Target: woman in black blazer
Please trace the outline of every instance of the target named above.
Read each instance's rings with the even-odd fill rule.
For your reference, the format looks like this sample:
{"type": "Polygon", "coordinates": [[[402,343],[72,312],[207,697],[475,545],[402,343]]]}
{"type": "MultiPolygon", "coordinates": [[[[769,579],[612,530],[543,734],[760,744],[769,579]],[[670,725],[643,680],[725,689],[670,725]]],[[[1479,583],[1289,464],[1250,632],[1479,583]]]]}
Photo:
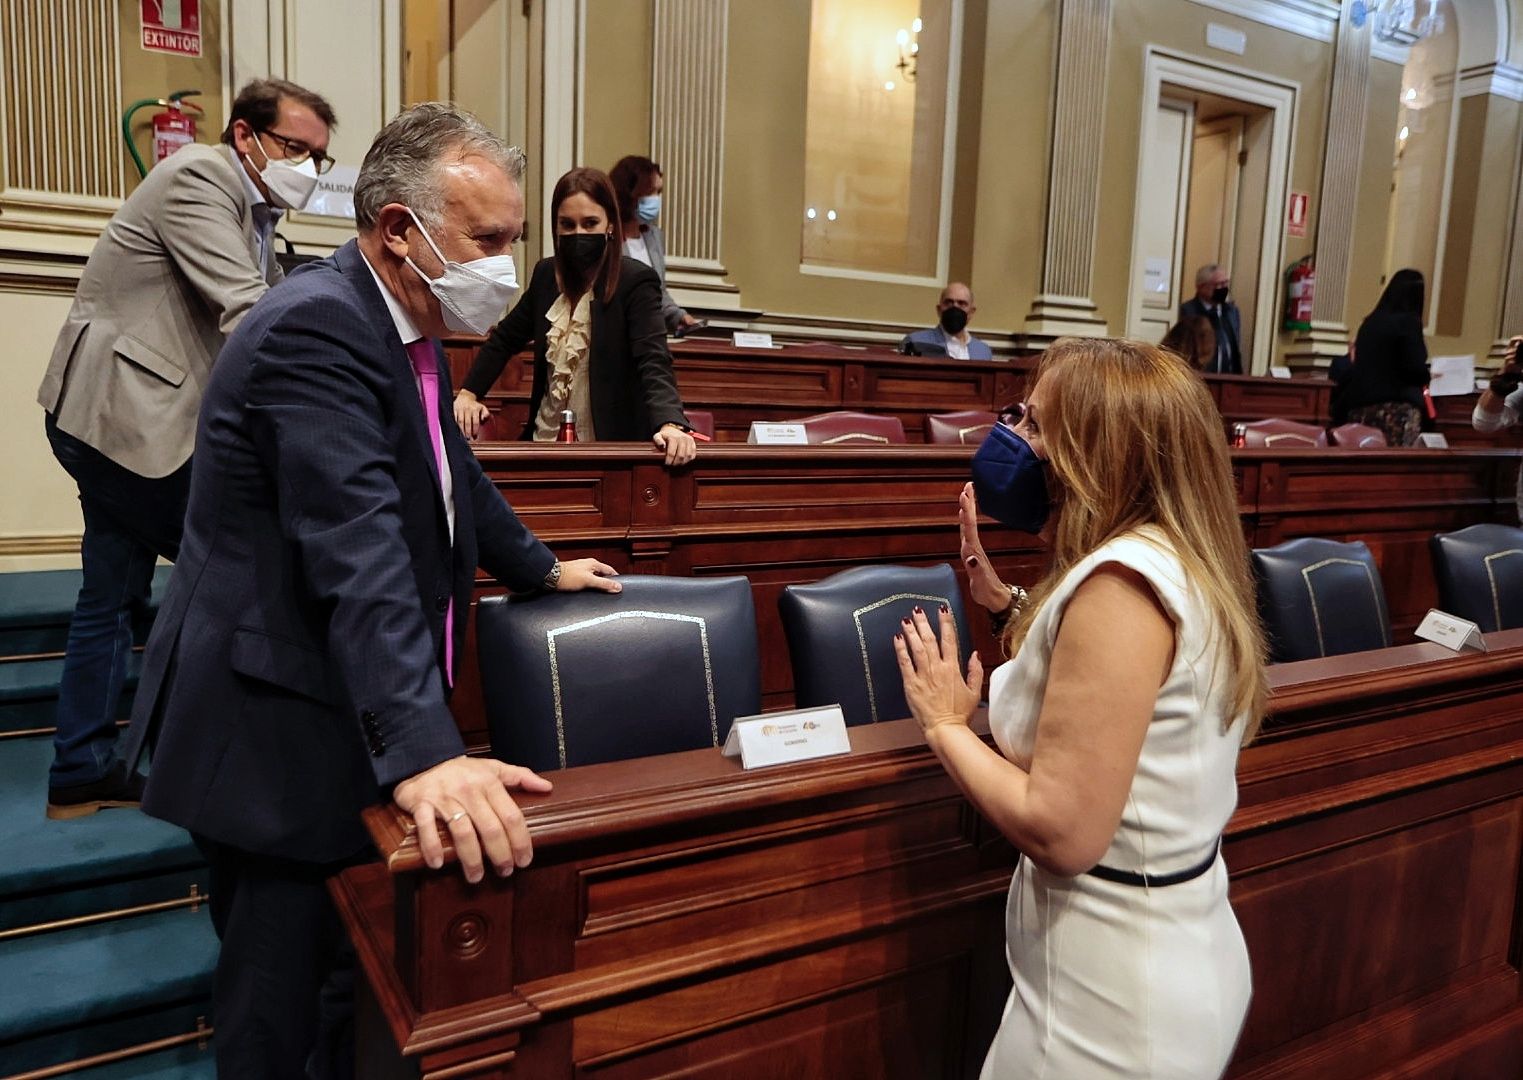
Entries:
{"type": "Polygon", "coordinates": [[[1417,443],[1426,402],[1422,393],[1430,378],[1423,332],[1424,280],[1420,270],[1404,269],[1393,274],[1378,303],[1359,328],[1352,357],[1353,362],[1340,396],[1349,420],[1382,429],[1390,446],[1411,446],[1417,443]]]}
{"type": "Polygon", "coordinates": [[[474,438],[490,412],[481,400],[498,378],[510,357],[534,340],[535,364],[529,419],[520,438],[548,441],[556,437],[562,410],[574,410],[581,440],[651,441],[671,465],[686,464],[697,452],[678,393],[662,317],[660,280],[650,268],[622,255],[618,206],[607,176],[596,169],[576,168],[561,177],[552,195],[552,216],[555,223],[555,254],[536,265],[527,290],[506,318],[493,329],[456,395],[454,413],[463,433],[474,438]]]}

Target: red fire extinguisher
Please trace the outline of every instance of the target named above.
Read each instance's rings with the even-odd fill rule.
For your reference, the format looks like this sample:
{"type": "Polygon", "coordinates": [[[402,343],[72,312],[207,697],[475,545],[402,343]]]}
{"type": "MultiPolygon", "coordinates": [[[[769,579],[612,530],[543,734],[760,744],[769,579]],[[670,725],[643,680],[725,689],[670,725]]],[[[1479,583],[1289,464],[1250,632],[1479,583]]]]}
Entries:
{"type": "Polygon", "coordinates": [[[1293,330],[1310,331],[1315,283],[1314,257],[1308,254],[1291,267],[1286,276],[1286,301],[1283,328],[1288,331],[1293,330]]]}
{"type": "Polygon", "coordinates": [[[158,106],[164,110],[154,115],[151,120],[153,156],[153,165],[158,163],[185,145],[196,141],[196,120],[205,116],[204,110],[196,103],[186,99],[199,94],[200,90],[180,90],[163,99],[144,99],[134,103],[123,113],[122,132],[132,157],[141,175],[145,177],[149,167],[144,164],[132,136],[131,119],[140,108],[158,106]]]}

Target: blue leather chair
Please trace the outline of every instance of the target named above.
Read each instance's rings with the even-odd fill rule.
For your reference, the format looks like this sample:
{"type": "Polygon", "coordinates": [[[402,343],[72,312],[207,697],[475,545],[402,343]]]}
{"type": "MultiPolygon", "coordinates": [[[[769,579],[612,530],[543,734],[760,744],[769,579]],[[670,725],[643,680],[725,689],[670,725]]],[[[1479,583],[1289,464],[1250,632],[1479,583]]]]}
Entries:
{"type": "Polygon", "coordinates": [[[840,704],[849,726],[909,716],[892,639],[915,606],[921,606],[937,626],[940,604],[949,604],[955,617],[963,665],[970,654],[970,637],[957,579],[950,565],[942,564],[934,567],[872,566],[843,571],[814,584],[786,586],[778,603],[792,663],[796,701],[799,707],[840,704]]]}
{"type": "Polygon", "coordinates": [[[1523,529],[1497,524],[1478,524],[1454,532],[1430,537],[1430,546],[1442,610],[1474,622],[1485,632],[1523,627],[1523,529]]]}
{"type": "Polygon", "coordinates": [[[624,590],[616,596],[596,592],[558,593],[525,598],[485,597],[478,606],[477,637],[484,701],[494,756],[535,769],[552,769],[722,745],[734,717],[760,713],[760,676],[756,626],[749,582],[745,577],[701,578],[629,575],[620,578],[624,590]]]}
{"type": "Polygon", "coordinates": [[[1258,584],[1258,607],[1269,639],[1271,662],[1279,663],[1384,648],[1391,644],[1389,620],[1382,582],[1368,547],[1362,542],[1340,542],[1317,538],[1302,538],[1252,552],[1252,561],[1258,584]]]}

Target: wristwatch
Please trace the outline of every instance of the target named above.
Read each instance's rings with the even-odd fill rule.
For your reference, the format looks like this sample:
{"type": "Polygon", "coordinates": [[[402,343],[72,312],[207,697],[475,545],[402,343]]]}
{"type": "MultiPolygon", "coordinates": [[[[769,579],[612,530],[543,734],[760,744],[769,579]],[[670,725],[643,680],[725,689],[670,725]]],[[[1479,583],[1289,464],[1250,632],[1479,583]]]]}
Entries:
{"type": "Polygon", "coordinates": [[[1011,597],[1009,606],[1001,612],[990,612],[991,630],[996,634],[1002,633],[1005,627],[1027,601],[1028,595],[1026,590],[1021,586],[1012,584],[1007,586],[1011,597]]]}
{"type": "Polygon", "coordinates": [[[562,563],[557,559],[550,570],[544,578],[543,584],[545,591],[556,591],[562,576],[562,563]]]}

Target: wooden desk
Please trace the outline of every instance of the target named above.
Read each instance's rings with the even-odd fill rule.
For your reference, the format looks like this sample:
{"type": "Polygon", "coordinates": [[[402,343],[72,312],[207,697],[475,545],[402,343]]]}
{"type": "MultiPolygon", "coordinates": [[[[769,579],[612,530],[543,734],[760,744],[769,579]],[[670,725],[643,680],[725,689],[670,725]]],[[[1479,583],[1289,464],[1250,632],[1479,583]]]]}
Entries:
{"type": "MultiPolygon", "coordinates": [[[[536,849],[534,865],[508,879],[467,886],[453,867],[427,872],[406,824],[388,808],[369,811],[368,822],[384,861],[344,872],[331,887],[365,974],[360,1016],[361,1075],[507,1078],[703,1076],[750,1077],[975,1077],[1005,998],[1003,904],[1014,855],[957,794],[909,720],[853,729],[850,756],[749,773],[710,750],[560,771],[553,795],[522,800],[536,849]]],[[[1276,668],[1272,723],[1239,762],[1240,806],[1224,839],[1233,901],[1253,963],[1254,999],[1231,1076],[1248,1078],[1515,1077],[1523,1066],[1523,991],[1518,954],[1520,855],[1523,851],[1523,630],[1489,636],[1490,653],[1454,655],[1427,643],[1276,668]]]]}
{"type": "MultiPolygon", "coordinates": [[[[783,588],[868,563],[958,564],[955,498],[968,477],[972,449],[961,447],[705,447],[694,466],[665,470],[652,450],[629,444],[550,445],[483,445],[478,452],[484,468],[527,523],[564,558],[597,556],[622,572],[693,575],[747,575],[752,583],[762,653],[764,706],[777,708],[791,702],[792,679],[776,603],[783,588]]],[[[1302,536],[1366,540],[1381,569],[1399,642],[1437,600],[1426,543],[1429,535],[1482,521],[1513,520],[1518,451],[1473,449],[1449,451],[1243,450],[1234,455],[1245,532],[1256,547],[1302,536]]],[[[1047,558],[1032,538],[990,524],[983,536],[990,555],[1005,580],[1028,583],[1040,576],[1047,558]]],[[[462,658],[453,707],[472,744],[486,742],[473,635],[462,658]]],[[[986,660],[999,656],[987,623],[965,594],[977,647],[986,660]]],[[[481,594],[497,590],[482,580],[481,594]]]]}
{"type": "MultiPolygon", "coordinates": [[[[921,442],[926,414],[974,409],[993,411],[1022,398],[1036,355],[993,361],[970,361],[907,357],[896,353],[824,344],[787,345],[775,350],[738,349],[727,342],[711,339],[675,341],[671,346],[680,391],[685,405],[714,412],[719,441],[745,441],[752,420],[784,421],[840,408],[899,416],[911,442],[921,442]]],[[[1326,421],[1331,384],[1326,380],[1204,375],[1226,424],[1276,417],[1312,423],[1326,421]]],[[[526,420],[532,381],[532,352],[513,356],[487,400],[497,414],[495,437],[515,438],[526,420]]],[[[445,343],[454,382],[459,385],[475,356],[477,343],[466,338],[445,343]]]]}

